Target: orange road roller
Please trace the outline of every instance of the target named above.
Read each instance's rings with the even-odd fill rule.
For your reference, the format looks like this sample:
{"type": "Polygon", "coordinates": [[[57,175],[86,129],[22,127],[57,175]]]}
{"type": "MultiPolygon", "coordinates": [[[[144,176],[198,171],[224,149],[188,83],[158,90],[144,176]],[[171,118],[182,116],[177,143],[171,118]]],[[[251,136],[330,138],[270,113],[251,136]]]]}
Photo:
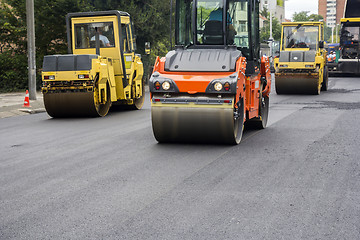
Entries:
{"type": "Polygon", "coordinates": [[[271,79],[269,58],[260,56],[259,23],[259,1],[217,0],[176,0],[176,7],[175,40],[176,44],[175,49],[171,51],[164,57],[156,59],[153,73],[149,81],[151,104],[152,128],[156,140],[161,143],[173,142],[240,144],[245,124],[260,129],[265,128],[267,123],[269,107],[269,96],[271,88],[271,79]]]}

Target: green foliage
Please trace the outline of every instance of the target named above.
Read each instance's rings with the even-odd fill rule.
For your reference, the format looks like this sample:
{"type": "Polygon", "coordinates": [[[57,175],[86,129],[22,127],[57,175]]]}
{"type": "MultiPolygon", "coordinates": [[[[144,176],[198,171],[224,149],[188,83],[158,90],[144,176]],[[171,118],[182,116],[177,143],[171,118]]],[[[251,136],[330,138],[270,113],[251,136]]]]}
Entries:
{"type": "MultiPolygon", "coordinates": [[[[25,1],[19,0],[2,0],[0,7],[0,47],[1,53],[0,91],[5,91],[18,90],[26,88],[28,83],[27,58],[27,41],[26,18],[26,8],[25,1]]],[[[68,12],[79,11],[82,5],[76,0],[57,0],[53,1],[41,0],[36,0],[34,4],[36,46],[37,86],[40,87],[40,72],[42,65],[42,60],[44,55],[57,53],[61,54],[66,52],[66,43],[65,16],[68,12]]]]}
{"type": "MultiPolygon", "coordinates": [[[[260,40],[264,42],[265,41],[267,41],[270,37],[270,21],[268,20],[270,17],[270,15],[267,9],[265,7],[260,13],[261,15],[267,19],[267,20],[264,21],[264,25],[260,30],[260,40]]],[[[281,37],[281,25],[279,21],[276,17],[272,17],[272,25],[273,37],[275,41],[279,41],[281,37]]]]}
{"type": "Polygon", "coordinates": [[[26,43],[24,36],[26,36],[26,28],[23,21],[16,17],[16,13],[14,9],[10,8],[2,2],[0,2],[0,51],[1,53],[6,50],[10,50],[19,53],[25,53],[26,43]]]}
{"type": "Polygon", "coordinates": [[[293,15],[293,21],[296,22],[312,21],[316,21],[323,20],[323,17],[321,15],[315,14],[310,14],[309,16],[309,11],[303,11],[299,12],[295,12],[293,15]]]}
{"type": "Polygon", "coordinates": [[[325,41],[330,42],[331,42],[332,30],[330,27],[325,27],[324,30],[324,37],[325,41]]]}
{"type": "Polygon", "coordinates": [[[3,51],[0,55],[0,71],[1,75],[0,84],[0,92],[6,92],[11,91],[22,90],[26,89],[27,85],[27,55],[25,54],[15,54],[11,51],[3,51]]]}
{"type": "Polygon", "coordinates": [[[14,8],[11,8],[2,2],[0,2],[0,92],[9,91],[26,88],[27,82],[27,66],[26,43],[25,37],[26,35],[26,28],[22,20],[16,17],[16,12],[14,8]]]}
{"type": "Polygon", "coordinates": [[[334,38],[332,39],[332,28],[328,27],[325,28],[325,41],[329,43],[332,43],[332,40],[333,40],[335,44],[336,42],[339,43],[340,41],[341,28],[340,25],[337,25],[334,29],[334,38]]]}

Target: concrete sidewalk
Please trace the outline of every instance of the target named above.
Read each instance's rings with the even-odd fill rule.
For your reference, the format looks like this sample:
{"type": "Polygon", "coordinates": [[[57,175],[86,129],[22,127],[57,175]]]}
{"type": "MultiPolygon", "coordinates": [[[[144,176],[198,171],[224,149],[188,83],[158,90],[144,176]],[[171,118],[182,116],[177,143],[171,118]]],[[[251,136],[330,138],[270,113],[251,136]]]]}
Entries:
{"type": "Polygon", "coordinates": [[[45,111],[43,100],[43,96],[41,92],[37,92],[37,100],[30,100],[30,106],[32,107],[26,108],[23,107],[25,96],[25,92],[16,92],[12,93],[4,93],[0,94],[0,118],[3,118],[15,116],[24,115],[42,112],[46,112],[45,111]]]}

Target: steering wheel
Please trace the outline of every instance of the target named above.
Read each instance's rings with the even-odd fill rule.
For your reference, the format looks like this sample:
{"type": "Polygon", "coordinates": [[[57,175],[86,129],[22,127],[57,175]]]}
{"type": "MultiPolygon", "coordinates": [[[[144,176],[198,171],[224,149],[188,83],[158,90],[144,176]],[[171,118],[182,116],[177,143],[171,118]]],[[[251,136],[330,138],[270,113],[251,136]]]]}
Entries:
{"type": "Polygon", "coordinates": [[[299,48],[309,48],[309,46],[304,42],[300,42],[296,44],[296,47],[299,48]]]}

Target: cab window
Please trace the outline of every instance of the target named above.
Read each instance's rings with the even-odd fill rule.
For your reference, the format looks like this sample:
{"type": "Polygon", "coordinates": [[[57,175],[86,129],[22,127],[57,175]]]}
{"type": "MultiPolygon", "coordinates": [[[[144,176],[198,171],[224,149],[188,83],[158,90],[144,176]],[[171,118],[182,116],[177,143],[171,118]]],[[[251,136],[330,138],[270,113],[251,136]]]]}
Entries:
{"type": "Polygon", "coordinates": [[[311,50],[316,50],[318,46],[319,38],[319,27],[317,26],[305,26],[299,25],[297,26],[284,26],[283,35],[283,40],[282,47],[283,45],[283,50],[285,50],[285,48],[308,48],[311,50]]]}
{"type": "Polygon", "coordinates": [[[131,53],[133,49],[132,45],[131,32],[131,28],[130,24],[121,24],[122,38],[123,45],[124,49],[124,53],[131,53]]]}
{"type": "Polygon", "coordinates": [[[96,48],[96,30],[99,34],[100,46],[102,48],[106,48],[115,47],[114,35],[113,22],[102,22],[102,23],[74,24],[75,36],[75,48],[78,49],[96,48]]]}

